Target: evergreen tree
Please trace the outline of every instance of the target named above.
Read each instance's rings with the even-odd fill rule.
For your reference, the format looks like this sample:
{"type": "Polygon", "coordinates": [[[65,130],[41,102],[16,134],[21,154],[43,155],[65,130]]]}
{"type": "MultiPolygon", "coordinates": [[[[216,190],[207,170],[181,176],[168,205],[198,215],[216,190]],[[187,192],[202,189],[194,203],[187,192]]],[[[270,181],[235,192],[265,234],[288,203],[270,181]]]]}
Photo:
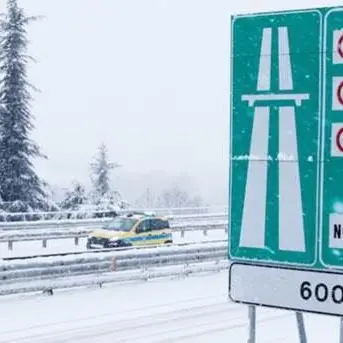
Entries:
{"type": "Polygon", "coordinates": [[[72,189],[66,193],[65,197],[61,204],[61,208],[67,210],[77,210],[80,205],[83,205],[87,203],[87,199],[85,187],[81,184],[78,182],[74,181],[72,189]]]}
{"type": "Polygon", "coordinates": [[[91,176],[93,187],[93,203],[97,204],[106,197],[112,202],[117,194],[117,192],[112,192],[110,184],[110,171],[121,166],[117,163],[109,162],[108,157],[108,152],[107,147],[103,142],[99,147],[99,148],[94,160],[91,163],[91,176]]]}
{"type": "Polygon", "coordinates": [[[28,41],[26,28],[28,23],[39,18],[26,16],[22,8],[18,6],[17,0],[7,0],[7,12],[0,22],[2,32],[0,54],[0,70],[1,74],[0,85],[0,101],[2,105],[0,113],[0,194],[2,199],[7,202],[20,201],[28,204],[33,207],[38,208],[45,198],[44,183],[36,174],[32,159],[39,157],[43,157],[37,144],[30,139],[30,134],[33,129],[33,117],[30,112],[30,103],[32,99],[29,90],[35,88],[27,81],[27,66],[30,58],[27,54],[28,41]]]}

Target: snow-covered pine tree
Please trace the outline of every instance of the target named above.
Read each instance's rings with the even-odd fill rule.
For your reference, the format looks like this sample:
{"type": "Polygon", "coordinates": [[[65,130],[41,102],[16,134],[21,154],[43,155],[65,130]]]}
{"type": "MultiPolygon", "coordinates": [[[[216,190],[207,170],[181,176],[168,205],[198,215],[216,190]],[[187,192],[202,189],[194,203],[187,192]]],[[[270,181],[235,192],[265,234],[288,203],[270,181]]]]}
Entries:
{"type": "Polygon", "coordinates": [[[61,204],[61,209],[67,210],[71,211],[80,209],[79,208],[79,206],[84,205],[87,201],[86,191],[84,186],[80,183],[74,180],[73,184],[72,189],[66,193],[65,197],[61,204]]]}
{"type": "Polygon", "coordinates": [[[115,199],[112,199],[118,195],[118,193],[111,190],[110,181],[110,172],[114,169],[120,167],[120,164],[111,162],[109,162],[108,157],[108,152],[107,147],[103,142],[99,147],[96,155],[94,159],[90,164],[91,172],[91,177],[93,188],[92,193],[93,203],[98,204],[106,198],[111,202],[115,199]]]}
{"type": "Polygon", "coordinates": [[[27,79],[27,66],[30,58],[27,54],[28,41],[26,28],[29,22],[38,19],[38,17],[28,17],[19,6],[17,0],[7,0],[7,12],[0,21],[1,36],[0,59],[0,70],[1,74],[0,85],[0,102],[2,107],[0,113],[0,193],[2,200],[8,202],[21,201],[34,208],[39,208],[45,198],[44,184],[34,170],[33,159],[39,157],[43,157],[37,144],[30,139],[30,134],[33,129],[33,117],[30,111],[30,103],[32,99],[29,90],[34,88],[27,79]]]}

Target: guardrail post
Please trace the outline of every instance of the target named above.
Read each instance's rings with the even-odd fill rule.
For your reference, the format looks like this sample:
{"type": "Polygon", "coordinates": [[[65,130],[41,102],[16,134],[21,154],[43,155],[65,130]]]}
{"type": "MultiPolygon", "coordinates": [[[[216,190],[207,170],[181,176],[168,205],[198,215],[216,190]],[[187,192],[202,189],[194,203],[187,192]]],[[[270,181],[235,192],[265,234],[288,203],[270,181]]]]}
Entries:
{"type": "Polygon", "coordinates": [[[79,237],[75,237],[74,240],[75,247],[76,246],[80,245],[79,244],[79,237]]]}
{"type": "Polygon", "coordinates": [[[44,289],[43,292],[43,294],[48,294],[46,295],[52,296],[54,293],[52,288],[47,288],[49,289],[44,289]]]}
{"type": "Polygon", "coordinates": [[[142,270],[143,276],[144,274],[143,279],[144,281],[148,281],[149,279],[149,275],[148,268],[145,266],[143,266],[142,270]]]}
{"type": "Polygon", "coordinates": [[[42,242],[42,246],[43,248],[47,248],[47,239],[43,239],[42,242]]]}
{"type": "Polygon", "coordinates": [[[343,343],[343,318],[340,318],[340,333],[339,342],[342,343],[343,343]]]}
{"type": "Polygon", "coordinates": [[[181,230],[181,238],[184,238],[185,234],[184,230],[181,230]]]}
{"type": "Polygon", "coordinates": [[[227,232],[228,234],[228,225],[223,226],[226,228],[224,229],[226,234],[227,232]]]}
{"type": "Polygon", "coordinates": [[[117,267],[116,257],[113,257],[111,267],[111,271],[116,271],[117,267]]]}
{"type": "Polygon", "coordinates": [[[10,240],[8,242],[8,248],[9,250],[13,250],[13,242],[14,241],[10,240]]]}
{"type": "Polygon", "coordinates": [[[206,236],[207,236],[207,229],[203,230],[203,235],[206,236]]]}

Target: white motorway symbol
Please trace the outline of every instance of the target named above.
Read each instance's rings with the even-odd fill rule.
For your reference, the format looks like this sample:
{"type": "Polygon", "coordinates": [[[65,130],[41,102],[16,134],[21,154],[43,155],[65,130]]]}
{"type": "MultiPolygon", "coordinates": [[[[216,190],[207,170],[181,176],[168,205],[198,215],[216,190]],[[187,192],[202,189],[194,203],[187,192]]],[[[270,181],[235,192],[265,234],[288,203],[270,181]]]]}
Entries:
{"type": "Polygon", "coordinates": [[[248,102],[248,106],[255,106],[250,150],[249,155],[261,157],[259,162],[249,161],[244,203],[243,210],[242,227],[240,239],[240,247],[265,248],[265,233],[267,190],[268,148],[270,113],[270,106],[258,105],[258,101],[267,101],[274,106],[280,100],[293,100],[295,104],[279,106],[279,155],[293,156],[293,163],[279,163],[279,250],[305,252],[305,239],[300,181],[295,117],[296,113],[295,106],[301,106],[302,101],[310,98],[310,94],[294,93],[294,89],[290,56],[288,31],[288,27],[277,27],[278,39],[278,80],[280,93],[271,93],[272,28],[264,28],[262,36],[257,84],[257,92],[268,91],[270,93],[243,94],[241,99],[248,102]]]}

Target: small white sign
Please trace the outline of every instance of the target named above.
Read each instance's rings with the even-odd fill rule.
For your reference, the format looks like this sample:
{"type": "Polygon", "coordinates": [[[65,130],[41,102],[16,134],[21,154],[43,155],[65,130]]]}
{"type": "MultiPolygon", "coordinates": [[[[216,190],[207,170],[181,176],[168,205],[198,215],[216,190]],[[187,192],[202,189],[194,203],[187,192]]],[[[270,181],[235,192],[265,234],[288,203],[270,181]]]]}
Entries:
{"type": "Polygon", "coordinates": [[[333,58],[333,64],[342,64],[343,62],[343,30],[334,30],[333,33],[333,45],[332,49],[333,53],[332,60],[333,58]]]}
{"type": "Polygon", "coordinates": [[[334,213],[330,214],[329,223],[329,246],[330,248],[334,248],[343,249],[343,215],[334,213]]]}
{"type": "Polygon", "coordinates": [[[332,110],[335,111],[342,111],[343,109],[343,77],[333,77],[332,80],[332,110]]]}
{"type": "Polygon", "coordinates": [[[334,123],[332,124],[331,137],[331,155],[335,157],[343,157],[343,123],[334,123]]]}
{"type": "Polygon", "coordinates": [[[339,273],[310,271],[281,268],[279,267],[270,267],[233,263],[230,269],[229,288],[230,298],[235,302],[257,305],[262,305],[276,308],[343,316],[343,274],[339,273]]]}

